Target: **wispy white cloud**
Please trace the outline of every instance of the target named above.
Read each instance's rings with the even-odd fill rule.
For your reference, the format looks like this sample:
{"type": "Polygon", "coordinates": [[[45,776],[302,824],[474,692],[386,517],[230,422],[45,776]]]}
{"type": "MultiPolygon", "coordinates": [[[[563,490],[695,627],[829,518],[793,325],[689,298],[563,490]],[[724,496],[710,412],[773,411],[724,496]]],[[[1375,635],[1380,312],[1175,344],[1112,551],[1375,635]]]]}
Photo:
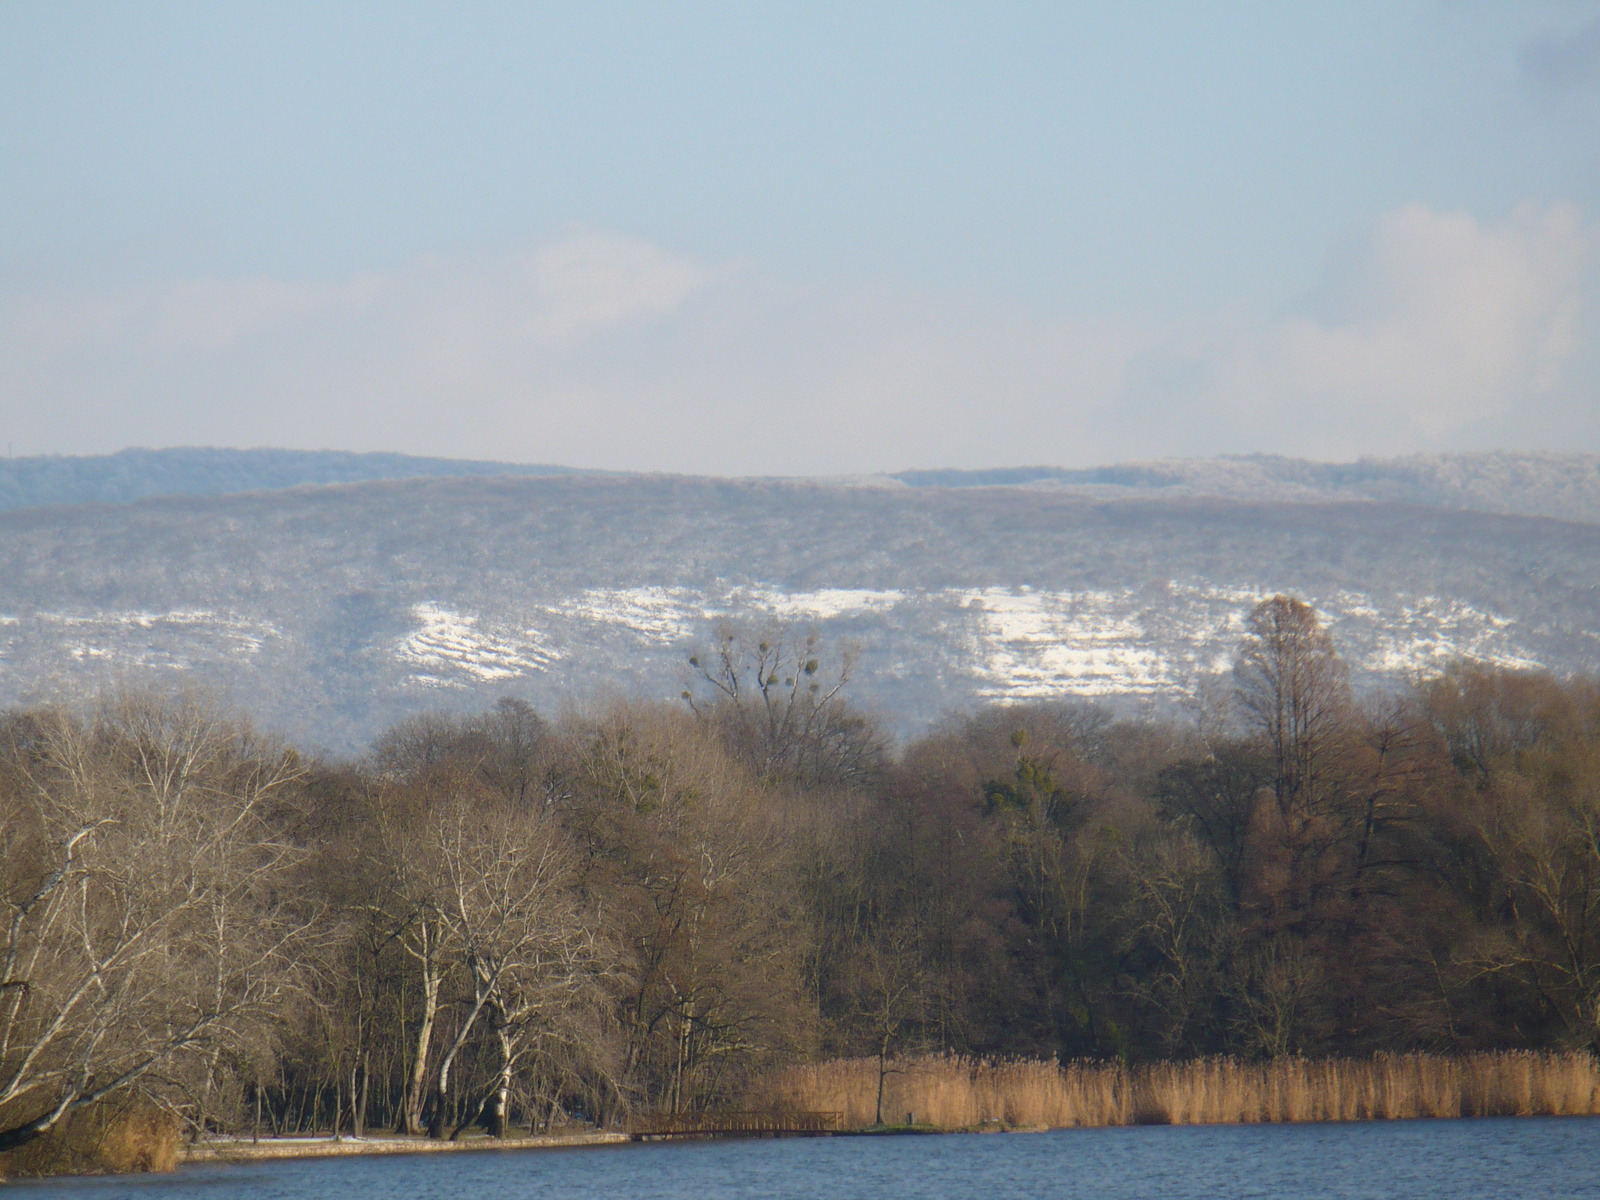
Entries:
{"type": "Polygon", "coordinates": [[[531,328],[536,340],[555,348],[571,347],[593,333],[637,322],[665,317],[677,311],[688,298],[726,274],[680,255],[675,255],[645,243],[591,233],[567,238],[536,250],[531,266],[538,299],[531,328]]]}
{"type": "Polygon", "coordinates": [[[748,263],[713,263],[626,237],[591,230],[486,254],[422,257],[401,269],[333,281],[201,280],[139,287],[0,293],[0,413],[19,450],[99,451],[127,444],[189,443],[319,445],[682,471],[807,473],[1031,461],[1074,463],[1137,456],[1261,449],[1328,457],[1509,441],[1561,429],[1562,447],[1600,449],[1600,417],[1586,383],[1595,360],[1593,232],[1570,205],[1526,206],[1495,222],[1413,205],[1389,213],[1330,255],[1321,281],[1278,314],[1159,325],[1061,318],[994,297],[925,292],[879,280],[796,285],[748,263]]]}

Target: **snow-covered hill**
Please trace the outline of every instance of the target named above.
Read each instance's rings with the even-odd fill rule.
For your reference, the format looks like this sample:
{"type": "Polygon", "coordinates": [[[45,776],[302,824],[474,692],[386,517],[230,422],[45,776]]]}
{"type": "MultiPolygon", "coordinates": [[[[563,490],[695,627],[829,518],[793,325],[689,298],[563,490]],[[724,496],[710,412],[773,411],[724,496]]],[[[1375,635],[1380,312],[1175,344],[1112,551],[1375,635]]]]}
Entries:
{"type": "Polygon", "coordinates": [[[827,645],[861,647],[855,694],[905,731],[979,699],[1053,696],[1174,697],[1229,662],[1249,606],[1277,590],[1301,595],[1320,607],[1363,683],[1374,684],[1463,655],[1514,665],[1600,671],[1600,525],[1369,501],[1309,504],[1085,497],[1065,488],[844,487],[816,483],[576,476],[373,482],[224,497],[151,499],[128,505],[23,510],[0,516],[0,702],[12,704],[125,682],[204,681],[300,739],[347,750],[399,715],[423,706],[478,707],[510,693],[545,707],[611,690],[675,697],[688,654],[724,623],[816,630],[827,645]]]}

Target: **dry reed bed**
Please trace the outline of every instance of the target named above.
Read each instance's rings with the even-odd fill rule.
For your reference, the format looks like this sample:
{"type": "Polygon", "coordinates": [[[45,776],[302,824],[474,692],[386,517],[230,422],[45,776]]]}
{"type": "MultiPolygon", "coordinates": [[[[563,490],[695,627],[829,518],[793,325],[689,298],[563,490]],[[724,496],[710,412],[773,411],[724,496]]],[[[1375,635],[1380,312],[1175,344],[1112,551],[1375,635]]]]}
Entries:
{"type": "MultiPolygon", "coordinates": [[[[883,1120],[896,1125],[913,1113],[916,1121],[948,1129],[971,1129],[999,1123],[1013,1127],[1043,1127],[1329,1121],[1431,1117],[1600,1114],[1600,1064],[1589,1053],[1498,1052],[1454,1057],[1422,1054],[1382,1055],[1366,1060],[1287,1058],[1261,1063],[1215,1058],[1132,1067],[1090,1062],[999,1061],[933,1056],[896,1061],[884,1082],[883,1120]]],[[[878,1060],[866,1057],[793,1067],[766,1079],[759,1100],[786,1109],[844,1112],[847,1129],[873,1124],[878,1084],[878,1060]]]]}
{"type": "Polygon", "coordinates": [[[81,1111],[53,1130],[18,1149],[0,1155],[0,1181],[18,1177],[69,1174],[164,1172],[174,1170],[179,1160],[180,1129],[168,1114],[146,1108],[109,1106],[81,1111]]]}

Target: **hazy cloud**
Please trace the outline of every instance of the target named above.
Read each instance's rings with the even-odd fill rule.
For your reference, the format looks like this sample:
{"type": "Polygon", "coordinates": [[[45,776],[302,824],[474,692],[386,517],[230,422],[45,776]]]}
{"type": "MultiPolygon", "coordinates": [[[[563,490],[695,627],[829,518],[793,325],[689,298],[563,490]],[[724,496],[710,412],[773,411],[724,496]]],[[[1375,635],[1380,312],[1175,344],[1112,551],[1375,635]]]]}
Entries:
{"type": "Polygon", "coordinates": [[[1556,431],[1563,444],[1592,449],[1600,431],[1589,391],[1596,341],[1587,301],[1594,280],[1593,235],[1571,206],[1525,207],[1494,223],[1414,205],[1384,215],[1370,230],[1331,253],[1321,281],[1278,315],[1161,326],[1063,319],[990,296],[922,292],[877,279],[800,287],[748,263],[710,263],[629,238],[589,230],[488,254],[422,257],[400,270],[326,282],[215,280],[0,296],[0,413],[19,452],[99,452],[130,444],[268,444],[345,447],[646,469],[740,473],[819,473],[1026,462],[1081,463],[1131,457],[1259,449],[1326,457],[1515,442],[1518,430],[1556,431]]]}
{"type": "Polygon", "coordinates": [[[1367,235],[1334,253],[1318,286],[1284,317],[1222,349],[1217,370],[1218,388],[1240,422],[1262,423],[1275,441],[1308,440],[1326,454],[1369,452],[1379,437],[1410,450],[1436,444],[1458,430],[1491,421],[1517,406],[1557,403],[1579,383],[1573,372],[1584,342],[1585,290],[1592,266],[1592,239],[1571,206],[1524,207],[1488,227],[1463,213],[1437,213],[1420,204],[1386,214],[1367,235]]]}
{"type": "Polygon", "coordinates": [[[537,295],[536,337],[553,346],[572,346],[591,333],[633,322],[663,317],[677,310],[687,298],[703,288],[721,274],[682,256],[672,255],[645,243],[595,234],[574,236],[540,249],[534,256],[531,270],[537,295]]]}

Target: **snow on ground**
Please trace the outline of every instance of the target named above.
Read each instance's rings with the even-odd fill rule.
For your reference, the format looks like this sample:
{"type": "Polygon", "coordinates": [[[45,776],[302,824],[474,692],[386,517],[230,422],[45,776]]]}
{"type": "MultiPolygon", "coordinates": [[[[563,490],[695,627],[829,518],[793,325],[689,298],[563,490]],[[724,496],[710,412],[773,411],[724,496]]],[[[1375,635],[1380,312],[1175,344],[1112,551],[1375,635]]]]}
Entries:
{"type": "MultiPolygon", "coordinates": [[[[443,684],[449,669],[484,682],[549,668],[561,656],[556,644],[575,649],[620,632],[658,653],[703,640],[717,620],[827,622],[865,620],[919,638],[930,600],[947,616],[941,636],[950,669],[973,680],[978,694],[992,698],[1146,693],[1191,687],[1198,676],[1228,669],[1253,605],[1274,591],[1271,587],[1171,582],[1147,588],[1073,591],[994,587],[930,592],[838,588],[796,592],[765,585],[721,586],[703,590],[678,587],[594,588],[539,609],[530,619],[540,627],[517,634],[482,627],[477,617],[435,603],[414,609],[420,627],[401,643],[400,661],[424,669],[413,676],[420,683],[443,684]]],[[[1321,600],[1311,597],[1355,668],[1395,674],[1465,656],[1508,666],[1538,665],[1519,645],[1513,623],[1495,614],[1434,597],[1396,597],[1386,601],[1345,590],[1321,600]]]]}
{"type": "Polygon", "coordinates": [[[544,669],[560,655],[544,645],[544,635],[533,629],[517,635],[503,629],[481,626],[479,617],[461,613],[437,603],[423,603],[411,609],[419,627],[399,642],[395,657],[403,663],[424,669],[411,675],[417,683],[433,686],[464,686],[460,674],[481,683],[509,679],[531,671],[544,669]]]}
{"type": "Polygon", "coordinates": [[[1153,690],[1171,683],[1171,671],[1159,647],[1153,646],[1136,614],[1128,611],[1128,596],[1109,592],[1058,592],[990,588],[979,591],[953,593],[962,607],[981,614],[977,668],[984,680],[982,694],[996,697],[1041,698],[1064,693],[1086,694],[1153,690]]]}
{"type": "MultiPolygon", "coordinates": [[[[1432,597],[1412,598],[1394,611],[1374,616],[1375,631],[1365,665],[1380,672],[1395,673],[1440,667],[1457,658],[1469,658],[1503,667],[1533,669],[1541,664],[1521,651],[1516,639],[1513,621],[1459,602],[1432,597]]],[[[1332,623],[1335,636],[1340,632],[1338,621],[1332,623]]],[[[1339,614],[1346,620],[1351,614],[1347,612],[1339,614]]]]}
{"type": "Polygon", "coordinates": [[[667,646],[676,645],[692,635],[698,625],[709,613],[700,594],[685,588],[636,587],[607,589],[586,589],[570,600],[545,610],[556,617],[628,629],[646,642],[667,646]]]}
{"type": "Polygon", "coordinates": [[[87,615],[50,613],[36,613],[35,620],[59,630],[55,637],[57,648],[76,662],[103,660],[134,666],[187,670],[200,660],[219,657],[245,661],[258,655],[269,639],[282,637],[281,631],[269,623],[205,609],[186,609],[163,612],[112,612],[87,615]]]}
{"type": "Polygon", "coordinates": [[[784,620],[824,620],[887,611],[906,599],[904,592],[857,589],[827,589],[793,593],[770,587],[732,587],[708,593],[680,587],[587,588],[571,600],[549,607],[546,611],[557,617],[628,630],[644,641],[672,647],[698,634],[705,622],[724,617],[738,618],[764,614],[784,620]]]}
{"type": "Polygon", "coordinates": [[[733,591],[724,602],[724,608],[731,612],[744,605],[766,609],[779,618],[798,619],[828,619],[884,612],[895,607],[907,598],[906,593],[898,590],[877,591],[864,589],[824,589],[815,591],[790,593],[768,588],[753,588],[733,591]]]}
{"type": "MultiPolygon", "coordinates": [[[[1250,610],[1273,586],[1176,581],[1122,589],[1047,590],[1024,587],[954,588],[926,592],[841,588],[792,591],[768,584],[718,583],[708,588],[660,587],[592,588],[493,617],[439,597],[411,606],[409,632],[375,646],[414,686],[465,688],[544,672],[580,685],[593,648],[622,638],[622,656],[659,664],[711,636],[717,621],[817,625],[824,638],[850,637],[870,652],[879,641],[901,658],[917,646],[899,672],[935,671],[982,697],[1022,699],[1072,695],[1144,694],[1192,687],[1200,676],[1229,668],[1250,610]]],[[[220,610],[195,608],[158,612],[0,614],[0,654],[11,663],[30,628],[44,632],[49,655],[64,669],[143,667],[170,670],[255,661],[269,643],[287,636],[272,624],[220,610]]],[[[1517,624],[1490,610],[1435,596],[1374,596],[1343,590],[1307,600],[1319,608],[1342,652],[1356,670],[1396,676],[1466,657],[1509,667],[1539,666],[1517,624]]]]}

